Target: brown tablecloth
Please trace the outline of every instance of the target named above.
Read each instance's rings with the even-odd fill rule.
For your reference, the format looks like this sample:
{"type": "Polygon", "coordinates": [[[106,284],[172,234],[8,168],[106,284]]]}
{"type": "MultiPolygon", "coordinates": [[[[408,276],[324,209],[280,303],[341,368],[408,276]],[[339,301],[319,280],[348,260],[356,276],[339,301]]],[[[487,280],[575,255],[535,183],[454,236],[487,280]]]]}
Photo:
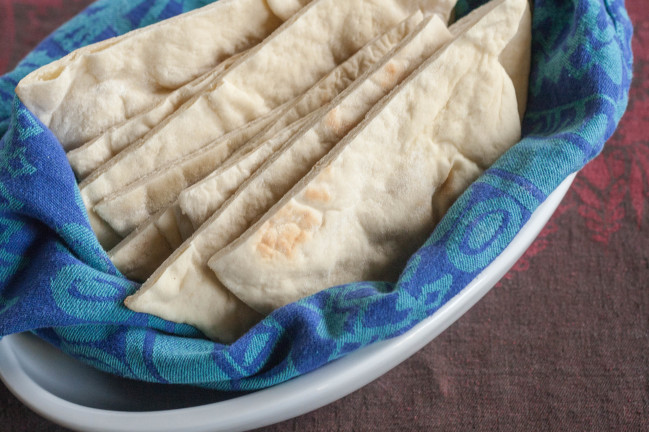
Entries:
{"type": "MultiPolygon", "coordinates": [[[[401,365],[364,388],[328,406],[295,419],[263,429],[267,431],[484,431],[507,430],[542,431],[649,431],[649,4],[644,0],[626,0],[627,7],[635,26],[635,76],[628,110],[618,130],[599,157],[581,172],[551,221],[518,264],[481,302],[438,338],[401,365]]],[[[0,0],[0,74],[10,69],[47,34],[89,4],[92,0],[0,0]]],[[[65,431],[29,411],[0,383],[0,431],[65,431]]]]}

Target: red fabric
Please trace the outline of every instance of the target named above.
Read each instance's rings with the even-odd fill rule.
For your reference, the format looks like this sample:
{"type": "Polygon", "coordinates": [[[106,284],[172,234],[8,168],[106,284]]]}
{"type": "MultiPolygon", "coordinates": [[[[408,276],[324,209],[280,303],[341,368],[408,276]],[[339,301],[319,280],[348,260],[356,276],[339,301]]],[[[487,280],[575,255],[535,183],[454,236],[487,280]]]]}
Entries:
{"type": "MultiPolygon", "coordinates": [[[[407,361],[373,383],[347,397],[317,411],[265,429],[269,431],[374,431],[456,431],[529,430],[540,431],[603,430],[649,430],[649,129],[649,10],[645,0],[627,0],[627,6],[635,27],[635,75],[628,110],[618,130],[599,157],[582,170],[556,214],[514,269],[476,306],[447,331],[407,361]]],[[[8,70],[47,34],[92,1],[88,0],[0,0],[0,73],[8,70]]],[[[0,429],[7,431],[65,431],[29,411],[0,384],[0,429]]]]}

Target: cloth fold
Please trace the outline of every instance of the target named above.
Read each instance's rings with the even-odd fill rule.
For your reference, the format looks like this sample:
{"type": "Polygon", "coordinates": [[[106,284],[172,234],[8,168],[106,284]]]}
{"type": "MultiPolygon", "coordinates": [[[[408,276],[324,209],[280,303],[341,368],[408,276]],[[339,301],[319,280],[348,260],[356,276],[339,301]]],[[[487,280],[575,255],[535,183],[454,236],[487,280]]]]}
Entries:
{"type": "MultiPolygon", "coordinates": [[[[487,266],[509,243],[537,207],[566,176],[578,170],[601,151],[626,109],[631,76],[632,56],[630,46],[632,29],[622,0],[538,0],[534,1],[532,70],[527,113],[523,125],[524,137],[459,198],[429,239],[411,259],[397,283],[364,282],[332,288],[275,311],[235,343],[228,346],[205,340],[197,330],[126,309],[121,301],[136,290],[138,285],[123,278],[110,262],[90,228],[76,183],[62,148],[50,131],[13,95],[16,83],[32,70],[86,44],[95,42],[209,3],[189,0],[119,1],[99,0],[40,44],[14,71],[0,78],[0,184],[0,336],[30,330],[75,357],[102,370],[122,376],[152,382],[192,384],[226,391],[255,390],[276,384],[312,370],[361,347],[404,333],[443,305],[487,266]]],[[[461,16],[486,1],[459,1],[456,13],[461,16]]]]}

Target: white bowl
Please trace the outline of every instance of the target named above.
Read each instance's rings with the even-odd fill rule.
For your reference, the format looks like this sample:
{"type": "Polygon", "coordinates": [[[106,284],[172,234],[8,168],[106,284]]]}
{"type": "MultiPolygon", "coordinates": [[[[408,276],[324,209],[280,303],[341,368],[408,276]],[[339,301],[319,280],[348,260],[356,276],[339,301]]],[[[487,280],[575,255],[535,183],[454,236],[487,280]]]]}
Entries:
{"type": "Polygon", "coordinates": [[[434,314],[401,336],[366,347],[303,376],[264,390],[246,394],[230,395],[191,387],[141,383],[120,378],[98,371],[75,360],[30,334],[9,335],[0,341],[0,378],[11,391],[30,408],[47,419],[73,430],[118,432],[171,431],[195,432],[202,431],[246,430],[279,422],[319,408],[356,390],[379,377],[412,355],[432,340],[465,313],[499,281],[531,244],[555,211],[574,179],[575,173],[566,179],[533,214],[530,219],[502,254],[459,293],[434,314]]]}

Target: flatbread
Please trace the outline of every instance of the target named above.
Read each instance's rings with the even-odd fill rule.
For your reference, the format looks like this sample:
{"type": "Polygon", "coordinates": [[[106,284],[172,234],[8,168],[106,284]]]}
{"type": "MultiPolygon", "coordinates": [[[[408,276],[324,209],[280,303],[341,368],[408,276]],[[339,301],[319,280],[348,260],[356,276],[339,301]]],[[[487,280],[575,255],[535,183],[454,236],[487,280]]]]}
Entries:
{"type": "Polygon", "coordinates": [[[306,176],[248,231],[210,259],[209,265],[223,284],[251,307],[263,314],[331,286],[363,280],[395,280],[408,259],[430,234],[434,224],[431,202],[437,188],[448,180],[456,159],[470,164],[472,174],[489,166],[508,148],[520,139],[520,121],[514,85],[497,58],[519,28],[527,4],[527,0],[493,0],[456,23],[455,39],[434,55],[389,97],[375,107],[364,122],[351,132],[306,176]]]}
{"type": "Polygon", "coordinates": [[[126,120],[118,125],[112,127],[94,139],[75,149],[68,152],[67,158],[78,180],[82,180],[107,161],[129,145],[137,141],[149,132],[184,103],[211,85],[215,79],[242,56],[245,52],[233,56],[221,62],[215,68],[186,85],[170,93],[154,107],[126,120]]]}
{"type": "Polygon", "coordinates": [[[91,210],[97,202],[142,176],[207,144],[220,136],[257,118],[304,92],[332,69],[349,57],[374,37],[394,26],[419,9],[425,12],[447,8],[447,14],[455,0],[314,0],[300,11],[229,69],[215,87],[189,101],[136,144],[124,150],[97,170],[80,185],[82,198],[88,211],[92,227],[104,248],[115,246],[120,237],[91,210]]]}
{"type": "MultiPolygon", "coordinates": [[[[31,73],[18,84],[16,91],[21,100],[57,137],[66,151],[84,144],[109,128],[154,106],[170,93],[212,69],[222,61],[257,44],[279,27],[283,20],[274,13],[271,5],[264,0],[221,0],[202,8],[108,40],[84,47],[31,73]]],[[[309,0],[293,0],[281,6],[279,12],[284,19],[295,12],[309,0]]]]}
{"type": "MultiPolygon", "coordinates": [[[[252,152],[248,159],[256,157],[258,161],[249,162],[258,167],[269,154],[266,150],[279,141],[270,139],[282,130],[330,101],[386,54],[409,34],[423,19],[422,13],[418,12],[392,29],[374,39],[303,94],[299,96],[286,107],[277,108],[267,115],[268,119],[261,124],[256,120],[248,125],[230,133],[211,144],[194,152],[179,160],[166,165],[147,175],[105,198],[94,207],[94,211],[121,236],[126,236],[153,214],[174,202],[180,193],[215,170],[231,154],[223,149],[235,149],[255,135],[254,139],[237,152],[235,159],[252,152]],[[266,143],[263,150],[255,151],[262,143],[266,143]]],[[[193,222],[197,219],[192,216],[194,206],[200,207],[205,216],[201,222],[219,206],[214,203],[213,195],[194,190],[194,198],[197,193],[202,196],[192,204],[191,200],[186,198],[181,201],[193,222]]],[[[220,187],[215,185],[210,188],[211,192],[220,187]]],[[[211,187],[204,184],[196,189],[211,187]]],[[[240,185],[246,178],[242,178],[236,186],[240,185]]],[[[250,173],[255,169],[245,168],[250,173]]],[[[197,228],[201,223],[193,224],[197,228]]],[[[223,185],[223,179],[218,184],[223,185]]]]}
{"type": "Polygon", "coordinates": [[[159,168],[147,176],[135,181],[122,190],[110,195],[95,205],[93,209],[95,213],[122,237],[126,236],[151,216],[175,201],[179,193],[188,186],[197,182],[228,158],[250,139],[256,135],[270,123],[274,123],[284,107],[279,107],[275,110],[255,120],[244,126],[226,134],[212,143],[177,161],[172,162],[159,168]]]}
{"type": "Polygon", "coordinates": [[[216,86],[188,102],[135,145],[130,146],[97,170],[80,185],[82,197],[88,211],[92,227],[104,248],[110,248],[118,242],[119,236],[92,211],[93,206],[103,198],[161,166],[192,152],[224,134],[251,121],[304,92],[335,67],[348,58],[371,39],[399,23],[418,10],[428,13],[442,10],[442,15],[447,16],[456,0],[314,0],[298,12],[275,32],[229,69],[216,86]]]}
{"type": "Polygon", "coordinates": [[[305,125],[319,114],[323,110],[318,110],[303,118],[296,121],[279,132],[275,136],[260,143],[252,141],[253,146],[240,149],[242,154],[233,158],[213,173],[208,178],[185,190],[179,195],[177,206],[179,211],[190,223],[193,228],[192,234],[231,196],[232,196],[245,180],[249,178],[272,154],[281,148],[305,125]]]}
{"type": "Polygon", "coordinates": [[[125,238],[116,246],[108,252],[111,261],[122,274],[131,280],[138,281],[146,281],[153,273],[183,242],[183,238],[180,232],[174,205],[152,216],[146,223],[139,227],[125,238]]]}
{"type": "Polygon", "coordinates": [[[185,298],[204,298],[204,292],[226,291],[206,266],[209,257],[235,239],[297,182],[342,137],[362,119],[365,113],[440,46],[451,37],[445,25],[436,15],[426,19],[396,47],[338,96],[268,160],[197,231],[191,238],[181,245],[159,269],[146,281],[135,295],[127,298],[126,306],[136,311],[152,313],[167,318],[166,309],[176,317],[183,315],[182,321],[196,326],[209,336],[217,338],[221,327],[228,324],[211,312],[211,305],[205,301],[200,309],[186,303],[185,298]]]}
{"type": "MultiPolygon", "coordinates": [[[[175,202],[170,206],[152,216],[148,220],[129,235],[109,252],[109,256],[114,265],[126,276],[130,279],[138,281],[143,281],[150,277],[157,268],[187,239],[194,233],[195,229],[192,221],[184,213],[179,202],[175,202]]],[[[249,178],[250,172],[245,172],[252,169],[249,162],[251,158],[238,158],[234,158],[217,170],[214,177],[208,183],[208,187],[218,187],[218,191],[213,191],[208,198],[211,206],[215,206],[214,211],[234,193],[241,183],[238,176],[245,175],[249,178]]],[[[309,120],[310,115],[290,125],[266,142],[264,147],[277,148],[286,142],[309,120]]],[[[212,192],[203,187],[198,190],[204,193],[212,192]]],[[[207,214],[198,225],[202,224],[211,214],[207,214]]]]}

